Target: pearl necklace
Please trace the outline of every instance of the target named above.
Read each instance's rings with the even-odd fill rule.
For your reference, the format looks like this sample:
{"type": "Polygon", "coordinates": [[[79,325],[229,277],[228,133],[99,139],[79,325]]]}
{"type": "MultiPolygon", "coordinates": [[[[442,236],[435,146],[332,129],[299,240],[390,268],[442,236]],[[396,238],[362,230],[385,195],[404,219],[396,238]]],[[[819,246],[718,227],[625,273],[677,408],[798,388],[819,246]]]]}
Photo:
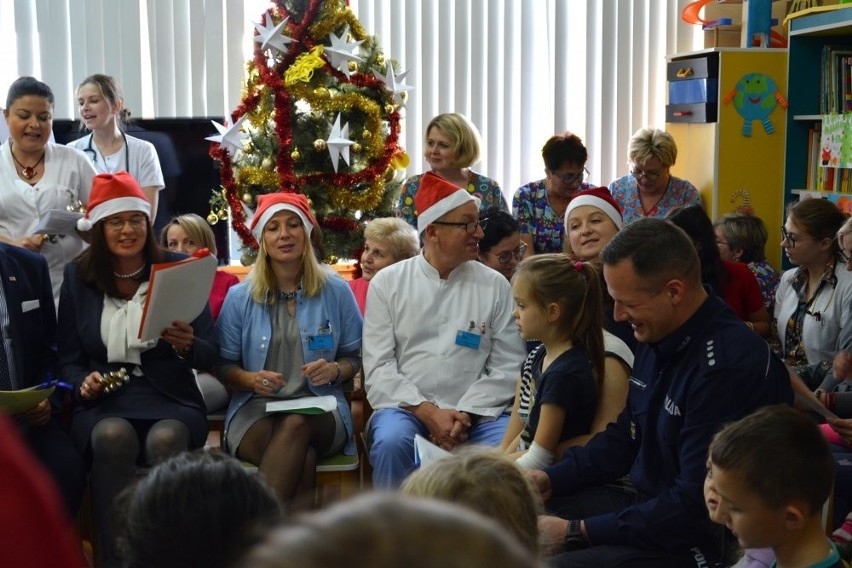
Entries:
{"type": "Polygon", "coordinates": [[[130,273],[124,274],[119,273],[114,271],[113,274],[115,278],[122,279],[129,279],[134,278],[140,275],[146,267],[146,264],[143,264],[140,268],[130,273]]]}

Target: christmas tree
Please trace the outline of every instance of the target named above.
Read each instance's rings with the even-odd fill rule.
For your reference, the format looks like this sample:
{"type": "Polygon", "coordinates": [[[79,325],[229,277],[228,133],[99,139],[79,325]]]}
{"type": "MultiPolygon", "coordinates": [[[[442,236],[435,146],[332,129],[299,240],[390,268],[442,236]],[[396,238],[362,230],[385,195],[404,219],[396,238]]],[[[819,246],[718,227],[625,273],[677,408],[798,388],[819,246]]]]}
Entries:
{"type": "Polygon", "coordinates": [[[220,163],[222,186],[213,196],[208,220],[212,225],[227,216],[242,242],[242,264],[253,264],[258,245],[246,225],[260,194],[282,191],[306,194],[323,231],[327,262],[354,255],[361,248],[363,223],[372,218],[394,215],[401,182],[399,178],[409,159],[399,144],[400,113],[409,89],[391,61],[386,59],[375,38],[369,36],[344,0],[277,0],[256,25],[254,58],[248,62],[245,86],[240,106],[232,112],[230,126],[217,125],[220,135],[212,137],[211,156],[220,163]]]}

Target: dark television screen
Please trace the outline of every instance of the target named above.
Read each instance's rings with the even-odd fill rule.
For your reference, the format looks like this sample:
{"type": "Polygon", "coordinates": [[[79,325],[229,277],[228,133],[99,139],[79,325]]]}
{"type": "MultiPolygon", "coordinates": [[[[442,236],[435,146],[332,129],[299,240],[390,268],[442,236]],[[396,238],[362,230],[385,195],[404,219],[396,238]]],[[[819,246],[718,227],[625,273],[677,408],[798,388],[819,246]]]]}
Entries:
{"type": "MultiPolygon", "coordinates": [[[[134,119],[127,127],[128,134],[151,142],[156,148],[163,173],[166,187],[161,191],[155,226],[158,236],[160,230],[174,216],[186,213],[194,213],[206,219],[209,213],[209,201],[212,191],[221,187],[218,166],[207,154],[211,143],[204,138],[218,133],[210,121],[224,122],[222,117],[201,118],[134,119]]],[[[54,120],[54,134],[57,143],[64,144],[88,134],[80,130],[79,121],[66,120],[54,120]]],[[[212,227],[216,238],[219,261],[228,261],[227,224],[220,222],[212,227]]]]}

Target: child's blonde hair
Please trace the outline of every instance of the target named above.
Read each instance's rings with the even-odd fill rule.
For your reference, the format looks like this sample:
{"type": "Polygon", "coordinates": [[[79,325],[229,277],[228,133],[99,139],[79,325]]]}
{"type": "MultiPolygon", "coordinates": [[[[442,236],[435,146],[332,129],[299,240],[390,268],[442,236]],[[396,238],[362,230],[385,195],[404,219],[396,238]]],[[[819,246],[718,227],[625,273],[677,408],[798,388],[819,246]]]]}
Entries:
{"type": "Polygon", "coordinates": [[[526,287],[533,301],[543,308],[553,303],[559,305],[561,317],[555,324],[558,332],[583,346],[591,363],[599,387],[604,378],[604,356],[601,283],[599,273],[591,264],[574,260],[564,253],[553,253],[532,256],[522,261],[512,279],[513,284],[518,283],[526,287]]]}
{"type": "Polygon", "coordinates": [[[466,506],[495,520],[513,533],[526,548],[537,555],[539,551],[537,518],[543,509],[538,492],[518,467],[504,456],[494,451],[475,448],[463,448],[452,456],[432,463],[412,473],[402,485],[401,492],[406,495],[444,500],[466,506]],[[498,484],[488,480],[499,480],[498,484]]]}

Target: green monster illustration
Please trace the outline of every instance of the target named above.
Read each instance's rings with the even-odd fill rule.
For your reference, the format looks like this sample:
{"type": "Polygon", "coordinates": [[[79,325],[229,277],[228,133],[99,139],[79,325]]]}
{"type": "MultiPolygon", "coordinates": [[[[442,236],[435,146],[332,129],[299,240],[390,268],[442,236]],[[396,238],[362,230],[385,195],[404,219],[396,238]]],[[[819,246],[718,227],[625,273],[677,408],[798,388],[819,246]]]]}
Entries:
{"type": "Polygon", "coordinates": [[[737,113],[744,118],[742,134],[746,137],[750,137],[752,133],[752,121],[760,119],[767,134],[774,133],[774,128],[768,117],[779,104],[786,109],[789,101],[778,91],[776,84],[773,79],[762,73],[749,73],[741,78],[733,89],[724,97],[723,102],[728,105],[732,100],[737,113]]]}

